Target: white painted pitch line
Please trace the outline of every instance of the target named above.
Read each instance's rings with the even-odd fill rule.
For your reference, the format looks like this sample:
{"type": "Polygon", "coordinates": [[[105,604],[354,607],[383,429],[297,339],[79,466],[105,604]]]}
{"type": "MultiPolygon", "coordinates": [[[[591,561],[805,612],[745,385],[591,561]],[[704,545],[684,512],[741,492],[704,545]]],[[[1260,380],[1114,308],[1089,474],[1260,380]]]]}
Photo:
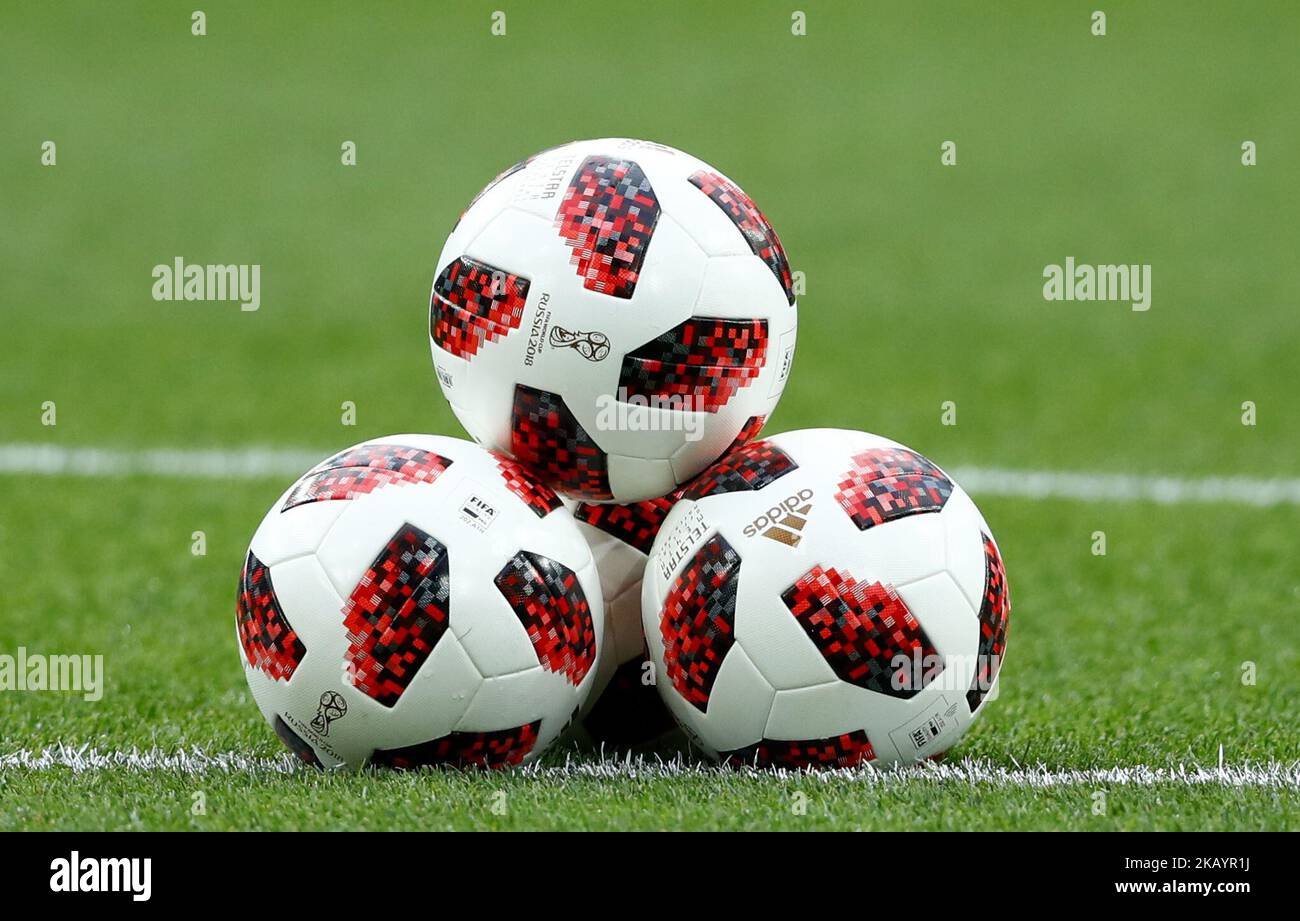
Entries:
{"type": "Polygon", "coordinates": [[[1199,503],[1226,503],[1259,507],[1300,504],[1300,478],[1202,477],[1198,478],[1081,472],[1010,470],[995,468],[957,467],[948,471],[967,491],[977,496],[1005,496],[1035,499],[1059,498],[1092,502],[1102,501],[1147,502],[1169,505],[1199,503]]]}
{"type": "MultiPolygon", "coordinates": [[[[1182,477],[1085,472],[1017,470],[978,467],[955,467],[949,472],[974,496],[998,496],[1037,499],[1060,499],[1086,501],[1154,502],[1160,504],[1223,503],[1259,507],[1300,504],[1300,478],[1182,477]]],[[[134,451],[104,448],[74,448],[26,443],[0,444],[0,474],[114,477],[136,475],[190,479],[221,479],[296,478],[331,454],[327,451],[257,447],[238,449],[153,449],[134,451]]]]}
{"type": "Polygon", "coordinates": [[[106,448],[73,448],[25,443],[0,444],[0,474],[48,475],[92,477],[119,477],[135,475],[189,479],[225,478],[248,479],[275,477],[296,478],[331,454],[326,451],[254,447],[239,449],[151,449],[134,451],[106,448]]]}
{"type": "MultiPolygon", "coordinates": [[[[1050,768],[1046,766],[1007,767],[979,759],[939,763],[928,762],[910,769],[894,770],[864,767],[816,772],[806,775],[824,781],[844,780],[876,786],[903,786],[915,784],[1040,788],[1112,785],[1141,787],[1191,785],[1292,790],[1300,793],[1300,762],[1289,764],[1273,762],[1212,767],[1188,766],[1158,768],[1139,765],[1080,770],[1050,768]]],[[[50,771],[64,768],[75,773],[121,770],[129,773],[192,775],[214,773],[272,776],[311,771],[287,753],[271,758],[236,752],[210,752],[198,749],[167,751],[159,749],[108,751],[84,746],[77,748],[62,745],[36,751],[24,749],[0,755],[0,771],[50,771]]],[[[553,766],[530,765],[516,770],[523,776],[546,780],[596,779],[601,780],[656,779],[747,776],[788,777],[800,772],[725,768],[676,758],[669,761],[632,756],[624,758],[569,759],[565,764],[553,766]]]]}

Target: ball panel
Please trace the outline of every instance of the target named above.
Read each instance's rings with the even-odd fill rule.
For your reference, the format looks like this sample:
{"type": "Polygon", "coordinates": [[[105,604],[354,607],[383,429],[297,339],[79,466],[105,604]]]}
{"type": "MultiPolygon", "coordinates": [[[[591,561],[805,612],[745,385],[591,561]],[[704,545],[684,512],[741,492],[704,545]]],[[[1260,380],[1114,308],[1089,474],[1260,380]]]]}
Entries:
{"type": "Polygon", "coordinates": [[[749,766],[757,768],[775,767],[794,770],[810,768],[823,768],[836,769],[851,768],[875,760],[874,750],[865,731],[854,731],[825,738],[796,740],[763,739],[757,744],[733,751],[721,753],[722,759],[731,766],[749,766]]]}
{"type": "Polygon", "coordinates": [[[269,566],[314,552],[344,509],[346,504],[333,502],[314,503],[283,511],[284,502],[296,487],[296,483],[276,503],[266,515],[255,533],[250,549],[264,565],[269,566]]]}
{"type": "Polygon", "coordinates": [[[677,484],[672,463],[667,459],[632,457],[615,453],[607,456],[610,494],[618,496],[640,495],[645,492],[666,494],[676,488],[677,484]]]}
{"type": "MultiPolygon", "coordinates": [[[[840,505],[824,494],[815,498],[810,527],[822,528],[825,519],[831,518],[825,533],[833,536],[839,546],[852,547],[851,558],[862,562],[854,564],[848,560],[844,561],[858,579],[897,586],[908,584],[944,571],[947,564],[945,546],[947,531],[940,515],[920,514],[891,521],[888,525],[859,533],[847,520],[840,505]]],[[[838,565],[840,561],[832,552],[825,561],[827,565],[838,565]]]]}
{"type": "Polygon", "coordinates": [[[421,743],[394,749],[377,749],[371,756],[370,765],[400,770],[409,770],[430,766],[472,767],[491,769],[498,769],[523,763],[536,745],[540,721],[535,721],[524,725],[496,731],[478,732],[456,732],[421,743]]]}
{"type": "Polygon", "coordinates": [[[571,497],[595,501],[606,501],[614,498],[610,488],[607,456],[573,414],[559,394],[518,384],[515,388],[509,449],[514,458],[536,469],[560,492],[571,497]]]}
{"type": "Polygon", "coordinates": [[[456,728],[461,732],[497,731],[530,723],[537,723],[536,744],[533,751],[524,756],[524,760],[530,760],[543,751],[558,737],[578,708],[580,697],[563,677],[544,671],[539,665],[527,670],[507,675],[486,677],[456,728]]]}
{"type": "Polygon", "coordinates": [[[597,646],[596,629],[592,612],[576,573],[542,554],[521,550],[508,561],[493,581],[525,629],[540,664],[545,670],[562,676],[576,687],[581,684],[595,663],[597,646]]]}
{"type": "Polygon", "coordinates": [[[701,285],[693,307],[695,313],[737,319],[766,318],[774,334],[790,329],[796,324],[796,308],[787,302],[778,284],[763,263],[749,254],[742,255],[710,256],[704,271],[701,285]]]}
{"type": "Polygon", "coordinates": [[[981,598],[977,618],[980,627],[977,667],[967,694],[967,702],[972,714],[978,710],[994,686],[1004,657],[1011,605],[1010,590],[1006,580],[1006,574],[999,550],[989,534],[982,534],[986,561],[985,589],[981,598]]]}
{"type": "Polygon", "coordinates": [[[716,413],[757,377],[766,360],[768,341],[767,320],[736,320],[716,317],[694,316],[628,352],[623,357],[619,380],[620,393],[629,402],[643,400],[652,405],[682,407],[681,411],[716,413]]]}
{"type": "Polygon", "coordinates": [[[448,631],[440,640],[408,689],[391,711],[391,718],[383,718],[381,725],[378,719],[373,729],[377,747],[398,748],[414,745],[447,735],[456,728],[484,680],[455,634],[448,631]]]}
{"type": "Polygon", "coordinates": [[[940,518],[945,529],[946,567],[962,591],[972,610],[979,610],[985,586],[986,564],[982,536],[988,530],[977,508],[964,491],[958,489],[949,501],[940,518]]]}
{"type": "Polygon", "coordinates": [[[527,158],[502,172],[478,192],[458,218],[444,246],[438,262],[439,269],[445,266],[449,260],[463,252],[466,245],[475,238],[494,217],[510,205],[522,183],[524,170],[532,158],[527,158]]]}
{"type": "Polygon", "coordinates": [[[246,663],[274,680],[289,681],[305,656],[307,648],[286,615],[271,576],[271,570],[250,551],[241,574],[237,602],[237,633],[246,663]]]}
{"type": "MultiPolygon", "coordinates": [[[[895,591],[922,624],[932,645],[926,654],[935,656],[941,670],[925,679],[925,684],[936,683],[951,691],[965,693],[974,672],[977,637],[977,624],[973,613],[955,582],[947,572],[896,587],[895,591]]],[[[931,672],[926,660],[913,658],[913,671],[920,670],[931,672]]]]}
{"type": "Polygon", "coordinates": [[[346,659],[351,681],[358,689],[386,707],[394,706],[447,630],[449,620],[450,578],[447,546],[414,525],[405,524],[396,531],[362,575],[346,602],[341,616],[349,641],[346,659]]]}
{"type": "Polygon", "coordinates": [[[784,249],[770,223],[745,192],[725,177],[710,169],[701,169],[692,174],[689,181],[716,204],[733,223],[745,239],[754,255],[758,257],[772,273],[791,306],[795,303],[789,266],[784,249]]]}
{"type": "Polygon", "coordinates": [[[715,534],[701,546],[668,590],[657,628],[664,644],[665,677],[683,698],[702,712],[706,711],[712,689],[720,669],[735,641],[736,599],[742,564],[741,558],[721,535],[715,534]]]}
{"type": "Polygon", "coordinates": [[[584,287],[616,298],[631,299],[660,215],[658,199],[643,169],[634,159],[595,154],[586,157],[575,172],[561,198],[555,220],[559,234],[572,251],[570,262],[576,269],[584,287]]]}
{"type": "Polygon", "coordinates": [[[781,577],[769,577],[769,567],[782,561],[772,559],[756,547],[750,549],[747,545],[746,554],[758,578],[741,580],[736,629],[737,641],[773,688],[780,690],[820,685],[835,680],[835,673],[799,624],[798,620],[782,605],[779,585],[781,577]]]}
{"type": "Polygon", "coordinates": [[[872,730],[879,732],[879,723],[876,718],[877,702],[872,692],[834,679],[821,685],[777,691],[765,729],[764,737],[774,740],[809,740],[830,738],[854,732],[863,732],[872,743],[872,730]]]}
{"type": "Polygon", "coordinates": [[[770,713],[775,692],[742,649],[737,647],[732,649],[720,667],[715,688],[716,695],[706,712],[701,713],[677,693],[663,694],[671,685],[660,685],[661,693],[672,711],[687,730],[712,754],[744,747],[761,739],[770,713]]]}
{"type": "Polygon", "coordinates": [[[931,638],[910,605],[889,583],[856,580],[850,571],[814,565],[782,594],[782,601],[837,676],[843,682],[881,694],[907,699],[919,693],[927,685],[931,671],[922,665],[940,658],[931,638]]]}
{"type": "Polygon", "coordinates": [[[508,335],[519,327],[529,289],[529,279],[502,268],[461,256],[448,264],[436,278],[430,305],[430,336],[436,346],[453,355],[470,361],[482,347],[508,335]]]}

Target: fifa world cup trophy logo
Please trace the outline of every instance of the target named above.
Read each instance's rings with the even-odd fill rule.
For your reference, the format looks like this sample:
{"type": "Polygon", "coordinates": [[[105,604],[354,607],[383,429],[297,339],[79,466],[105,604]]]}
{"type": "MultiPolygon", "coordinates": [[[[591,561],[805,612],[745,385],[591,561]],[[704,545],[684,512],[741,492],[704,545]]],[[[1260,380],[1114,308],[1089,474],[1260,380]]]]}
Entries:
{"type": "Polygon", "coordinates": [[[329,726],[332,721],[340,718],[347,713],[347,704],[340,694],[334,691],[326,691],[321,695],[317,713],[311,722],[312,728],[322,735],[328,735],[329,726]]]}
{"type": "Polygon", "coordinates": [[[570,331],[558,326],[552,326],[549,338],[552,346],[558,348],[572,348],[589,361],[598,362],[607,357],[610,351],[610,344],[608,336],[598,331],[587,332],[577,331],[570,331]]]}

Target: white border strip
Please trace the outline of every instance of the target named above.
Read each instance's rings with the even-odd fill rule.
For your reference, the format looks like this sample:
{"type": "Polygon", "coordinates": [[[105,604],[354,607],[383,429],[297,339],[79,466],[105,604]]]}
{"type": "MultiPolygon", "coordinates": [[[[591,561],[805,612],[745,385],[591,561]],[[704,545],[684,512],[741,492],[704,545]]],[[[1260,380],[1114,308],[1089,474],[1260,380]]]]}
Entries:
{"type": "MultiPolygon", "coordinates": [[[[816,772],[807,775],[824,781],[845,780],[880,786],[923,784],[1039,788],[1118,785],[1139,787],[1194,785],[1300,791],[1300,762],[1288,764],[1273,762],[1255,764],[1161,768],[1138,765],[1081,770],[1055,769],[1045,766],[1009,767],[978,758],[943,763],[925,762],[913,768],[898,770],[864,767],[816,772]]],[[[0,771],[42,772],[63,769],[76,773],[114,771],[131,773],[192,775],[208,773],[282,775],[308,770],[288,753],[270,758],[237,752],[208,752],[201,749],[166,751],[159,749],[116,751],[62,745],[37,751],[22,749],[0,756],[0,771]]],[[[788,777],[800,772],[725,768],[678,759],[663,760],[631,755],[625,758],[572,759],[559,766],[526,766],[516,771],[524,776],[550,780],[589,778],[606,780],[665,779],[688,777],[788,777]]]]}
{"type": "MultiPolygon", "coordinates": [[[[1100,473],[1020,470],[977,467],[956,467],[949,472],[973,495],[1088,501],[1154,502],[1159,504],[1226,503],[1256,507],[1300,505],[1300,478],[1201,477],[1197,478],[1100,473]]],[[[0,474],[100,477],[147,476],[198,479],[295,478],[331,454],[327,451],[257,447],[241,449],[157,449],[134,451],[100,448],[74,448],[26,443],[0,444],[0,474]]]]}

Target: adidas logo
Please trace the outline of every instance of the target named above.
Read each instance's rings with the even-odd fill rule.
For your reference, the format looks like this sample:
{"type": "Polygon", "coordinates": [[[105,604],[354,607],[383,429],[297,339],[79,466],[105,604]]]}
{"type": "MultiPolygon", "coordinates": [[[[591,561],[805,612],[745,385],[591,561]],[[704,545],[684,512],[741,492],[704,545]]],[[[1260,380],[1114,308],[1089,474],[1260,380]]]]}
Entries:
{"type": "Polygon", "coordinates": [[[797,547],[802,539],[801,532],[806,525],[812,508],[813,490],[805,488],[787,498],[745,526],[743,532],[746,537],[761,536],[791,547],[797,547]]]}

